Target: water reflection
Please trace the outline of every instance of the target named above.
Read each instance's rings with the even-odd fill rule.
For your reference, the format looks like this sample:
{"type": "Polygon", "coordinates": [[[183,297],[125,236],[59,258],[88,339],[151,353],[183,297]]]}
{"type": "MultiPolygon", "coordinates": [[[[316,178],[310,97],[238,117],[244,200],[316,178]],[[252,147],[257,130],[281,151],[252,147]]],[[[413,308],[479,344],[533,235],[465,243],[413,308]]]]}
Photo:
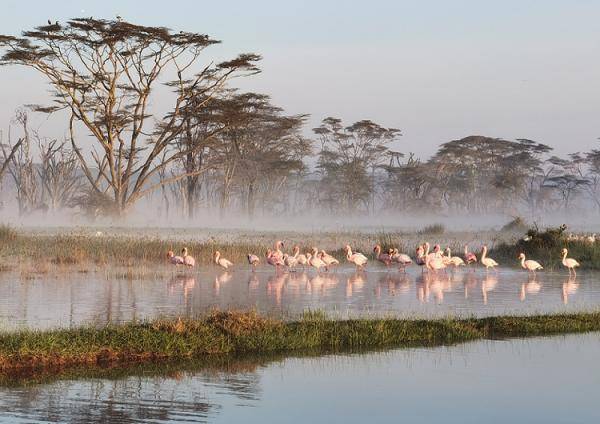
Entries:
{"type": "Polygon", "coordinates": [[[405,272],[375,268],[359,273],[348,267],[340,267],[334,272],[316,273],[312,270],[278,274],[261,267],[254,272],[237,269],[221,272],[213,269],[182,273],[169,271],[167,277],[130,280],[109,277],[102,272],[83,274],[37,275],[32,279],[22,279],[18,273],[0,273],[0,324],[5,328],[24,326],[43,328],[59,326],[75,326],[85,323],[102,324],[161,316],[198,315],[215,308],[256,309],[261,312],[294,316],[308,309],[324,311],[335,317],[345,317],[376,314],[421,317],[437,317],[451,315],[476,316],[573,311],[600,307],[600,286],[596,272],[584,274],[575,279],[565,279],[565,274],[541,273],[534,277],[519,271],[502,269],[498,274],[458,269],[455,273],[426,273],[414,267],[405,272]]]}
{"type": "Polygon", "coordinates": [[[596,391],[598,380],[595,372],[600,342],[598,333],[523,340],[483,341],[447,347],[398,350],[374,353],[312,357],[250,359],[241,361],[230,358],[216,364],[187,363],[175,365],[140,366],[124,370],[112,369],[70,373],[61,377],[45,377],[39,385],[30,380],[12,381],[10,387],[0,387],[0,422],[72,422],[76,423],[185,422],[243,422],[249,424],[271,422],[342,422],[346,423],[381,422],[431,422],[462,423],[467,410],[470,422],[596,422],[600,420],[596,391]],[[435,408],[430,407],[434,398],[435,408]]]}

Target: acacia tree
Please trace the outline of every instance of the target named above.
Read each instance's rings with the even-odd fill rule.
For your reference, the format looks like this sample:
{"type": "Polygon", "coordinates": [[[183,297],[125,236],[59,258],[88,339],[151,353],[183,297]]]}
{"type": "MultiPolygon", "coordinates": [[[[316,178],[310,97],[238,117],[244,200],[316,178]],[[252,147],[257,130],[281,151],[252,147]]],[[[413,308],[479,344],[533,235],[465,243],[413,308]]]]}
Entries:
{"type": "Polygon", "coordinates": [[[42,140],[38,138],[38,146],[40,153],[40,162],[37,172],[43,188],[42,197],[47,203],[48,208],[52,211],[73,206],[73,202],[81,187],[82,179],[79,173],[78,159],[75,153],[67,146],[67,142],[59,142],[56,140],[42,140]]]}
{"type": "Polygon", "coordinates": [[[19,215],[22,216],[32,212],[41,206],[41,192],[31,150],[31,137],[28,124],[28,115],[24,110],[20,109],[16,113],[14,121],[22,127],[23,135],[13,145],[10,132],[7,147],[3,143],[1,147],[5,161],[4,164],[7,168],[15,185],[16,197],[18,207],[19,215]]]}
{"type": "Polygon", "coordinates": [[[166,184],[177,181],[189,175],[186,171],[162,181],[156,178],[160,170],[189,152],[173,149],[167,157],[162,155],[181,132],[180,110],[201,90],[208,99],[235,73],[254,73],[258,71],[254,64],[259,58],[256,54],[244,54],[231,61],[197,67],[200,57],[206,48],[219,42],[206,35],[181,31],[174,33],[167,28],[142,26],[123,21],[86,18],[76,18],[62,24],[57,23],[37,27],[33,30],[23,32],[22,37],[0,36],[0,46],[4,51],[0,64],[15,64],[29,67],[40,73],[49,81],[54,93],[54,105],[37,107],[37,111],[52,112],[63,109],[68,112],[71,144],[90,187],[90,197],[101,200],[113,214],[121,215],[139,199],[166,184]],[[170,86],[174,88],[174,95],[170,105],[170,112],[161,117],[152,114],[149,109],[153,93],[162,78],[171,80],[170,86]],[[90,158],[83,149],[88,138],[77,138],[77,129],[82,126],[93,141],[90,158]]]}
{"type": "Polygon", "coordinates": [[[366,207],[372,202],[372,195],[375,191],[374,182],[374,174],[376,169],[385,162],[389,151],[388,144],[395,140],[401,135],[400,130],[392,128],[385,128],[369,120],[362,120],[344,128],[341,119],[329,117],[322,121],[321,126],[312,130],[319,138],[321,145],[317,167],[322,176],[324,201],[332,208],[340,207],[353,210],[362,204],[366,207]]]}

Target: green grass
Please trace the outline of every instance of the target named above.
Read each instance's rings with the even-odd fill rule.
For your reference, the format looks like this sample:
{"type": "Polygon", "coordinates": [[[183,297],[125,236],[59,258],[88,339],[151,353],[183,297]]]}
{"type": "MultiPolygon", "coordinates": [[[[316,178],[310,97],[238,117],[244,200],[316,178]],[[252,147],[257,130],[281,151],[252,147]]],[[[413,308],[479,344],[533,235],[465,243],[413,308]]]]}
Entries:
{"type": "Polygon", "coordinates": [[[487,338],[523,337],[595,331],[600,331],[600,312],[558,315],[511,317],[499,317],[476,319],[407,320],[390,318],[374,319],[333,320],[318,312],[307,313],[300,320],[289,322],[259,316],[254,312],[214,312],[206,316],[194,319],[160,320],[149,322],[114,325],[98,328],[91,327],[42,331],[21,331],[0,333],[0,368],[3,372],[55,368],[65,369],[83,366],[93,367],[100,366],[187,360],[195,358],[199,360],[226,355],[236,356],[286,354],[305,351],[325,353],[341,351],[398,347],[446,345],[487,338]]]}
{"type": "Polygon", "coordinates": [[[556,270],[562,266],[562,256],[561,252],[563,248],[568,248],[568,257],[576,259],[580,264],[582,269],[600,270],[600,243],[591,243],[581,240],[569,240],[565,235],[566,226],[554,228],[548,228],[542,231],[536,228],[530,229],[525,237],[521,237],[513,243],[504,242],[499,244],[488,255],[499,261],[504,265],[511,265],[518,266],[519,262],[517,258],[520,253],[525,253],[528,259],[533,259],[541,263],[546,270],[556,270]]]}

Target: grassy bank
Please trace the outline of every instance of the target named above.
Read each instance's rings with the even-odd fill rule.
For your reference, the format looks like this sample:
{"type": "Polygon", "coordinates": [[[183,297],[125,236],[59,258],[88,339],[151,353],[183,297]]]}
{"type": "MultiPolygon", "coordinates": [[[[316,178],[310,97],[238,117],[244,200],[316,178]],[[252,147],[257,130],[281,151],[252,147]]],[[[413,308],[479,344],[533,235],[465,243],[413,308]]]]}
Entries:
{"type": "Polygon", "coordinates": [[[245,355],[291,353],[310,350],[322,353],[338,351],[398,347],[445,345],[485,338],[521,337],[596,331],[600,331],[600,312],[579,314],[518,317],[500,317],[476,319],[413,320],[381,319],[331,320],[319,313],[307,314],[297,322],[286,322],[262,317],[252,312],[215,312],[204,317],[195,319],[114,325],[101,328],[87,328],[41,331],[25,331],[0,333],[0,370],[7,372],[37,369],[111,365],[184,360],[192,358],[203,359],[225,355],[245,355]]]}
{"type": "Polygon", "coordinates": [[[520,253],[525,253],[528,259],[533,259],[540,262],[546,270],[555,270],[562,267],[562,256],[561,252],[563,248],[568,248],[568,257],[576,259],[581,265],[580,269],[600,270],[600,242],[591,243],[583,240],[570,240],[565,233],[566,227],[558,227],[556,228],[548,228],[542,231],[535,228],[528,231],[525,237],[521,237],[513,243],[503,242],[494,247],[489,256],[494,258],[502,264],[509,266],[513,265],[518,266],[519,262],[517,258],[520,253]]]}

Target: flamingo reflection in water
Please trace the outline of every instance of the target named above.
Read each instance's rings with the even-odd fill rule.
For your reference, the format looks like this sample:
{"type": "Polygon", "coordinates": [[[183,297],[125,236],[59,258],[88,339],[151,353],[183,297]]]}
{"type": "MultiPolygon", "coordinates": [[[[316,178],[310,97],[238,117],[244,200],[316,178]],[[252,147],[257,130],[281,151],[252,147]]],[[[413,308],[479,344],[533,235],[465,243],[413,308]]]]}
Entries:
{"type": "Polygon", "coordinates": [[[355,291],[361,292],[366,280],[365,280],[364,276],[359,273],[356,273],[347,279],[346,286],[346,298],[351,298],[355,291]]]}
{"type": "Polygon", "coordinates": [[[541,283],[537,282],[535,275],[530,275],[530,276],[527,282],[521,285],[520,293],[519,297],[521,301],[525,301],[528,294],[534,295],[539,293],[542,287],[541,283]]]}
{"type": "Polygon", "coordinates": [[[464,278],[463,282],[464,288],[464,298],[467,299],[469,298],[469,291],[477,286],[477,279],[474,273],[468,273],[464,278]]]}
{"type": "Polygon", "coordinates": [[[408,274],[402,274],[396,275],[390,274],[386,274],[380,278],[377,285],[375,289],[375,293],[377,297],[381,297],[381,287],[386,287],[388,296],[395,296],[397,292],[400,293],[406,293],[410,291],[410,284],[411,280],[408,274]]]}
{"type": "Polygon", "coordinates": [[[568,299],[570,295],[574,295],[577,291],[579,287],[579,285],[573,277],[570,277],[563,283],[562,288],[562,298],[564,305],[568,304],[569,299],[568,299]]]}
{"type": "Polygon", "coordinates": [[[281,302],[285,285],[285,282],[288,277],[287,272],[282,274],[278,274],[272,275],[268,278],[266,288],[267,293],[267,297],[275,299],[275,304],[279,307],[281,306],[281,302]]]}
{"type": "Polygon", "coordinates": [[[168,283],[168,290],[170,295],[173,295],[175,292],[175,288],[181,286],[182,288],[184,303],[186,307],[189,306],[189,302],[191,298],[193,289],[196,285],[196,281],[194,277],[182,275],[177,275],[172,278],[168,283]]]}
{"type": "Polygon", "coordinates": [[[220,294],[220,290],[222,285],[227,283],[232,280],[232,275],[230,272],[226,271],[215,277],[215,280],[213,286],[213,292],[215,296],[219,296],[220,294]]]}
{"type": "Polygon", "coordinates": [[[248,290],[249,292],[254,291],[257,289],[258,289],[260,282],[257,276],[253,271],[248,280],[248,290]]]}
{"type": "Polygon", "coordinates": [[[428,303],[430,298],[432,292],[437,304],[442,304],[444,299],[444,293],[452,290],[452,283],[447,275],[432,273],[426,273],[428,274],[423,274],[417,277],[417,291],[416,289],[417,299],[422,303],[428,303]]]}
{"type": "Polygon", "coordinates": [[[482,280],[481,287],[484,305],[488,305],[488,292],[489,292],[493,291],[496,287],[498,283],[498,279],[497,275],[493,275],[487,274],[485,278],[482,280]]]}

